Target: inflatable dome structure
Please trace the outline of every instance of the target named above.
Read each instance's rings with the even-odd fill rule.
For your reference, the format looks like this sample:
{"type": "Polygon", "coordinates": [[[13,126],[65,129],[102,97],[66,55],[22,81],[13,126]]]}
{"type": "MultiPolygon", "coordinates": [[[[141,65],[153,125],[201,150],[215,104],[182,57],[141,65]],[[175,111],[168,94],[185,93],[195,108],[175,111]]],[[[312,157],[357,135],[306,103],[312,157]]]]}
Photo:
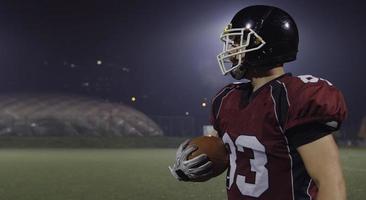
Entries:
{"type": "Polygon", "coordinates": [[[163,135],[162,131],[157,124],[144,114],[132,108],[122,104],[116,103],[111,103],[91,98],[78,96],[52,95],[0,95],[0,135],[7,136],[132,136],[145,136],[147,135],[152,136],[163,135]]]}

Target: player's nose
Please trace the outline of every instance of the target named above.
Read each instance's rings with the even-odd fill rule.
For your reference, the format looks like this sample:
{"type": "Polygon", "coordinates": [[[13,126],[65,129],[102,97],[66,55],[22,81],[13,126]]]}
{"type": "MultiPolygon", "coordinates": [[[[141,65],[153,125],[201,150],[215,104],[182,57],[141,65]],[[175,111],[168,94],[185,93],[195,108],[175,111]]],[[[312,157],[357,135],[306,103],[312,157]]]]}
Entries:
{"type": "Polygon", "coordinates": [[[232,56],[231,55],[230,60],[233,64],[237,64],[238,62],[237,54],[236,56],[232,56]]]}

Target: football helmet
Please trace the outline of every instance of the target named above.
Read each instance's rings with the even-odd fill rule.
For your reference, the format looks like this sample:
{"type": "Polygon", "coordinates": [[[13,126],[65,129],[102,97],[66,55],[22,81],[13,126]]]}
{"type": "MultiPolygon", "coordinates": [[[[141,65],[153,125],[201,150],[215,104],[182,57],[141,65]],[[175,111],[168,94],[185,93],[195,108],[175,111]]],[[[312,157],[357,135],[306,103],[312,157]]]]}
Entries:
{"type": "Polygon", "coordinates": [[[289,14],[282,10],[273,6],[257,5],[244,8],[234,16],[229,25],[225,28],[220,37],[223,42],[223,51],[217,57],[221,71],[223,75],[230,73],[235,79],[243,79],[247,69],[256,68],[269,69],[281,64],[295,60],[298,50],[298,45],[299,41],[298,30],[295,22],[289,14]]]}

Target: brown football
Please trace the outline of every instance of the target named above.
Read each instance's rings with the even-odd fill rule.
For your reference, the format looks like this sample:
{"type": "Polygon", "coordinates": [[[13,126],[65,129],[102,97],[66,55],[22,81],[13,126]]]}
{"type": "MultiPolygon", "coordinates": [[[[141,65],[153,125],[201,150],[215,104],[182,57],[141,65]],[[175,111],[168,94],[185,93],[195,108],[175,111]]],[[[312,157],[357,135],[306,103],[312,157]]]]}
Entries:
{"type": "MultiPolygon", "coordinates": [[[[188,145],[188,146],[193,145],[197,146],[199,148],[187,157],[189,158],[187,159],[191,159],[201,154],[206,154],[208,157],[211,162],[212,160],[213,166],[213,174],[209,177],[211,178],[215,177],[219,175],[225,171],[227,169],[229,162],[228,154],[224,144],[220,138],[212,136],[202,136],[191,139],[188,145]]],[[[201,180],[204,181],[206,180],[201,180]]]]}

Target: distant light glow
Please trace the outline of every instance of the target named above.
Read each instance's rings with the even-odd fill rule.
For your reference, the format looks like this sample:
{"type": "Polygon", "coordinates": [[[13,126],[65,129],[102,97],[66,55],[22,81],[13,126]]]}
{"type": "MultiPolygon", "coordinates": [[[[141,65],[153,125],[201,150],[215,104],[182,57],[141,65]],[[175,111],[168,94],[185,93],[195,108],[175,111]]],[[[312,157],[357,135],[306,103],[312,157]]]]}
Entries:
{"type": "Polygon", "coordinates": [[[185,114],[187,117],[190,113],[189,112],[185,112],[185,114]]]}
{"type": "Polygon", "coordinates": [[[126,72],[130,72],[130,69],[126,67],[122,67],[122,71],[126,72]]]}
{"type": "Polygon", "coordinates": [[[102,61],[101,60],[97,60],[97,65],[101,65],[102,63],[102,61]]]}
{"type": "Polygon", "coordinates": [[[248,23],[247,23],[245,27],[248,29],[250,29],[252,26],[252,24],[248,23]]]}
{"type": "Polygon", "coordinates": [[[136,97],[134,96],[132,96],[131,99],[132,102],[135,102],[136,101],[136,97]]]}
{"type": "Polygon", "coordinates": [[[206,107],[207,106],[206,102],[204,102],[200,105],[203,107],[206,107]]]}

